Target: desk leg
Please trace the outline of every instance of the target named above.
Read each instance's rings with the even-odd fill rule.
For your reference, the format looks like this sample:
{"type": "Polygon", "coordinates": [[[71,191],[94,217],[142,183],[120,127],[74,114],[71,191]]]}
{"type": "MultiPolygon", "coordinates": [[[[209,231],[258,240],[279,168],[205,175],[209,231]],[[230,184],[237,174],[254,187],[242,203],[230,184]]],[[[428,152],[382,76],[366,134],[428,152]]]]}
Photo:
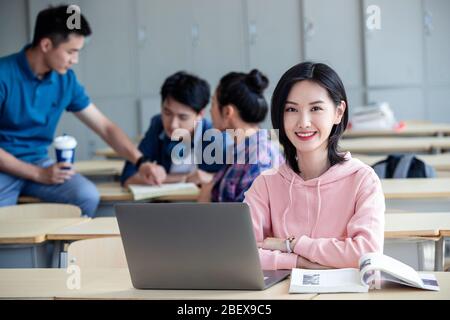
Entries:
{"type": "Polygon", "coordinates": [[[437,241],[435,243],[435,271],[442,271],[444,270],[444,266],[445,260],[444,262],[445,257],[445,253],[444,252],[445,248],[444,243],[445,245],[445,241],[444,237],[442,237],[437,241]]]}
{"type": "Polygon", "coordinates": [[[59,256],[62,249],[62,241],[54,241],[54,246],[52,256],[52,260],[51,267],[54,268],[60,268],[60,256],[59,256]]]}
{"type": "Polygon", "coordinates": [[[67,262],[68,256],[67,251],[64,247],[61,251],[60,258],[60,268],[67,268],[68,266],[68,260],[67,262]]]}

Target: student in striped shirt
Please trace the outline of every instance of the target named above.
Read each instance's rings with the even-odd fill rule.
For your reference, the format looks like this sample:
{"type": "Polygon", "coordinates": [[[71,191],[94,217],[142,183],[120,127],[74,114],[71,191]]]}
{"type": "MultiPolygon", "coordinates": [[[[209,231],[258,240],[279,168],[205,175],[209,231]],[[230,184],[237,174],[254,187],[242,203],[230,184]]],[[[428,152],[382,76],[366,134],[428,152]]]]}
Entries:
{"type": "Polygon", "coordinates": [[[243,202],[244,194],[250,187],[255,178],[264,171],[277,165],[282,159],[279,150],[270,139],[270,131],[261,129],[259,125],[266,117],[268,110],[268,104],[263,94],[269,83],[267,77],[257,70],[252,70],[249,74],[232,72],[222,77],[212,99],[211,117],[215,128],[228,133],[226,137],[231,140],[226,142],[227,147],[226,154],[226,164],[214,177],[210,183],[203,185],[199,199],[200,202],[243,202]]]}

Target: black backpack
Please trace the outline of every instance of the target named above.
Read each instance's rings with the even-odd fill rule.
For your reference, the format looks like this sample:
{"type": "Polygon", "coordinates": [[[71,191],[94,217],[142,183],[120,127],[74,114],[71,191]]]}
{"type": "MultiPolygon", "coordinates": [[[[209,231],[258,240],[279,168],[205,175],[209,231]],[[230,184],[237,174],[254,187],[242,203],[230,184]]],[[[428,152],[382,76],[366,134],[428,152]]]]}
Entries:
{"type": "Polygon", "coordinates": [[[436,176],[434,168],[417,158],[416,158],[414,154],[393,154],[388,156],[385,160],[380,161],[374,164],[372,167],[380,179],[389,178],[432,178],[436,176]]]}

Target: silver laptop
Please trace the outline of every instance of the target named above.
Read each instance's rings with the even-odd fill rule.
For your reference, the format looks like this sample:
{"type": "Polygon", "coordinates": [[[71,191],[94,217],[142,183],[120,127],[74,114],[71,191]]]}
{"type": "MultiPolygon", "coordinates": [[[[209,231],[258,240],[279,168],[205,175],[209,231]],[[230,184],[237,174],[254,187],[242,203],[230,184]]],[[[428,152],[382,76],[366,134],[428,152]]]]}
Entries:
{"type": "Polygon", "coordinates": [[[243,203],[213,203],[209,204],[191,203],[131,203],[115,205],[115,209],[133,286],[138,289],[226,289],[263,290],[284,279],[290,274],[290,270],[262,271],[248,206],[243,203]]]}

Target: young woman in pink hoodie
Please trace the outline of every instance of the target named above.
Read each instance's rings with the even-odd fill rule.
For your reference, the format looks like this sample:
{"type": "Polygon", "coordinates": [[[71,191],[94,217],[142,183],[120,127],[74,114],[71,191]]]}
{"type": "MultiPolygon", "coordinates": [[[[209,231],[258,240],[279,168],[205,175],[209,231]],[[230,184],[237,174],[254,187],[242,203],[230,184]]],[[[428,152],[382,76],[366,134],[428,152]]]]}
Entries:
{"type": "Polygon", "coordinates": [[[385,201],[380,181],[372,168],[351,157],[350,152],[342,153],[338,151],[338,142],[347,125],[348,119],[348,106],[346,94],[343,84],[336,72],[325,64],[306,62],[292,67],[282,76],[273,93],[271,114],[273,127],[279,130],[279,139],[286,155],[286,163],[280,167],[257,177],[245,196],[245,201],[250,207],[256,239],[260,248],[260,257],[263,269],[320,268],[338,268],[357,267],[360,256],[365,253],[383,250],[385,201]]]}

